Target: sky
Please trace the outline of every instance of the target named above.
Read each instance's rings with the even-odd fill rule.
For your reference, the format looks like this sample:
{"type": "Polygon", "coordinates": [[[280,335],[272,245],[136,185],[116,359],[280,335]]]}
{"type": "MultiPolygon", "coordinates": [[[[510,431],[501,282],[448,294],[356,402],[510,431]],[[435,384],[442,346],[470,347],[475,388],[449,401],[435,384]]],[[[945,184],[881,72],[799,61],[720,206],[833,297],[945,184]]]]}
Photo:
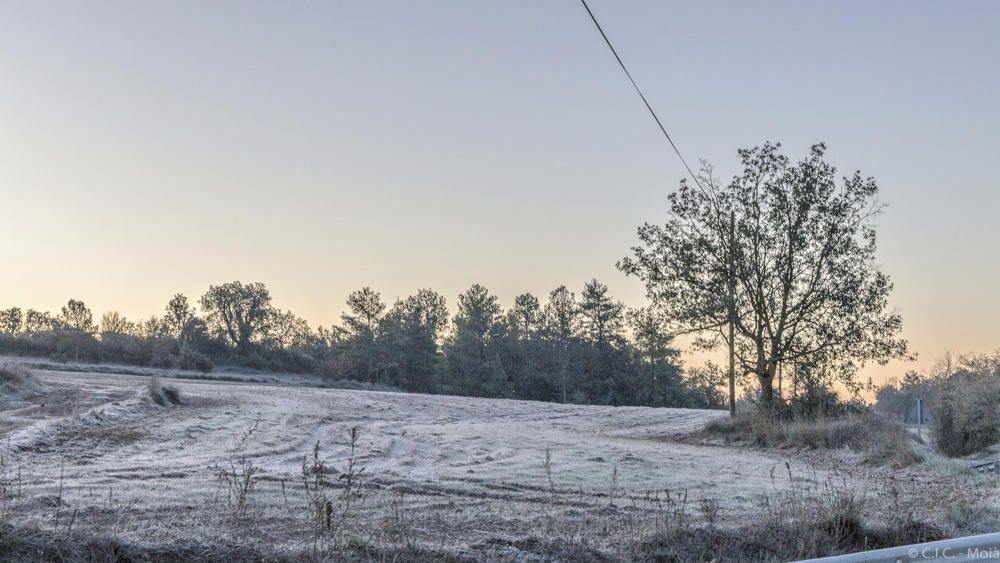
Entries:
{"type": "MultiPolygon", "coordinates": [[[[631,307],[645,304],[643,286],[614,267],[636,241],[636,226],[666,217],[666,198],[685,173],[577,1],[454,0],[342,2],[0,1],[0,305],[57,311],[70,297],[82,299],[98,314],[112,308],[134,318],[158,314],[176,291],[196,299],[211,284],[234,280],[266,282],[277,304],[321,325],[337,321],[349,291],[371,285],[390,301],[429,286],[446,296],[451,306],[472,283],[483,283],[507,305],[525,290],[543,296],[562,283],[577,291],[595,276],[631,307]]],[[[896,282],[892,298],[918,361],[865,370],[878,381],[929,365],[944,352],[990,351],[1000,346],[1000,300],[996,295],[1000,168],[994,164],[1000,127],[1000,42],[995,33],[1000,3],[887,1],[797,2],[669,2],[590,0],[590,5],[688,160],[710,160],[724,179],[736,173],[736,149],[779,140],[792,158],[803,157],[812,143],[826,141],[829,160],[845,174],[857,170],[877,178],[887,210],[879,223],[881,268],[896,282]]]]}

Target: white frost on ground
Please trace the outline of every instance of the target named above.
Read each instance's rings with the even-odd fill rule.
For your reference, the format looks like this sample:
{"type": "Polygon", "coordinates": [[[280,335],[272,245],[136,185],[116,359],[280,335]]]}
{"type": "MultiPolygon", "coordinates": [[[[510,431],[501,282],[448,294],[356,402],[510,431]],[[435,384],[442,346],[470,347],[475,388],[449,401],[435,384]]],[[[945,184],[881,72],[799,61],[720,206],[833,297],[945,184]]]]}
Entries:
{"type": "MultiPolygon", "coordinates": [[[[368,476],[426,486],[489,490],[502,483],[547,485],[542,465],[547,447],[551,453],[556,487],[606,492],[615,465],[621,486],[634,492],[670,489],[737,499],[749,497],[771,486],[770,468],[783,465],[784,460],[762,454],[671,442],[670,438],[698,430],[720,411],[565,405],[536,402],[215,382],[171,381],[180,391],[187,408],[151,408],[137,397],[147,378],[133,376],[46,372],[40,378],[53,385],[77,385],[89,394],[78,402],[98,403],[71,417],[40,420],[12,432],[4,439],[18,449],[25,449],[63,428],[120,426],[145,430],[149,434],[131,444],[87,449],[85,475],[95,481],[127,471],[135,478],[184,473],[196,478],[201,470],[221,464],[238,436],[259,417],[261,421],[247,451],[268,476],[294,478],[300,473],[302,459],[318,440],[327,462],[338,468],[346,461],[348,429],[359,426],[361,461],[368,476]]],[[[72,467],[73,453],[67,452],[67,470],[72,467]]]]}
{"type": "MultiPolygon", "coordinates": [[[[141,398],[149,378],[140,376],[44,371],[37,376],[54,390],[49,396],[62,399],[59,405],[20,404],[0,413],[0,438],[30,475],[29,489],[36,495],[52,495],[62,482],[67,506],[94,513],[110,510],[111,498],[139,514],[143,511],[182,513],[219,496],[218,470],[227,464],[235,441],[260,418],[245,451],[261,470],[263,503],[280,504],[277,482],[301,483],[303,456],[310,455],[317,440],[326,465],[339,470],[347,464],[349,428],[360,428],[359,453],[366,480],[383,488],[404,487],[417,502],[468,505],[503,502],[501,513],[520,503],[533,503],[550,490],[542,462],[550,451],[553,482],[558,495],[606,505],[608,494],[641,496],[653,491],[686,492],[691,498],[716,497],[730,514],[751,514],[761,495],[788,486],[788,479],[774,479],[775,467],[784,476],[786,458],[762,451],[681,443],[676,439],[704,427],[705,422],[726,413],[706,410],[586,406],[414,394],[340,390],[270,384],[213,381],[169,380],[181,393],[183,405],[161,408],[141,398]]],[[[182,518],[155,532],[138,524],[119,525],[118,532],[148,541],[192,533],[182,518]]],[[[792,472],[821,481],[826,475],[793,460],[792,472]]]]}

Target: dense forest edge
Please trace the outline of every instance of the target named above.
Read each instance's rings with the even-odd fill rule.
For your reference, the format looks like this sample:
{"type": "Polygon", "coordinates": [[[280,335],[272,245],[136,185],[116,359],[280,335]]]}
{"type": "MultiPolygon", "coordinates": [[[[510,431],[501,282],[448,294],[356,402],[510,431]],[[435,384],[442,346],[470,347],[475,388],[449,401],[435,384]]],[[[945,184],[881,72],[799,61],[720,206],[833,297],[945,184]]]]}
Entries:
{"type": "Polygon", "coordinates": [[[529,292],[516,297],[513,306],[504,312],[496,296],[478,283],[458,297],[457,311],[451,316],[444,296],[427,288],[387,306],[379,293],[367,287],[351,293],[339,324],[313,329],[305,319],[274,307],[269,289],[262,283],[237,281],[211,286],[195,305],[181,293],[169,300],[162,315],[135,322],[112,310],[97,319],[83,301],[72,299],[57,314],[13,307],[0,311],[0,354],[46,358],[61,362],[107,363],[208,372],[219,366],[277,372],[312,373],[332,381],[362,382],[381,388],[417,392],[586,404],[717,408],[724,407],[723,374],[711,367],[684,369],[671,337],[664,332],[649,309],[629,309],[609,295],[607,286],[593,280],[585,284],[579,296],[562,286],[552,291],[544,303],[529,292]]]}

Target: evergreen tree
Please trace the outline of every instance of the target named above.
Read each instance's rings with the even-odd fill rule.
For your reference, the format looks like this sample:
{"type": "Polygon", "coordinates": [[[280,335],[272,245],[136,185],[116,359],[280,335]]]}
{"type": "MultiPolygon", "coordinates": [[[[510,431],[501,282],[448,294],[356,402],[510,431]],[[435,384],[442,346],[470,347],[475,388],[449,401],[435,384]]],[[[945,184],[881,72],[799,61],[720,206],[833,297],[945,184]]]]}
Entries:
{"type": "Polygon", "coordinates": [[[559,391],[559,397],[562,403],[567,403],[575,387],[570,380],[571,360],[572,353],[576,343],[576,337],[579,324],[579,310],[575,295],[564,286],[560,286],[550,292],[548,301],[543,312],[543,331],[547,340],[551,345],[558,360],[557,368],[554,372],[556,386],[559,391]]]}
{"type": "Polygon", "coordinates": [[[476,284],[459,296],[457,312],[454,319],[454,332],[448,342],[447,355],[453,383],[464,393],[482,396],[511,396],[512,388],[500,360],[499,346],[505,332],[500,306],[495,296],[491,295],[485,287],[476,284]]]}
{"type": "Polygon", "coordinates": [[[417,294],[396,302],[391,310],[384,317],[379,325],[380,341],[385,343],[379,347],[378,369],[384,374],[385,382],[411,391],[432,392],[438,390],[441,357],[439,344],[448,321],[448,313],[445,298],[431,289],[420,289],[417,294]]]}
{"type": "Polygon", "coordinates": [[[673,338],[665,331],[660,317],[649,308],[629,310],[627,316],[633,336],[633,355],[636,366],[636,380],[632,386],[635,392],[634,403],[653,406],[683,405],[686,400],[684,387],[681,380],[681,370],[679,364],[679,351],[672,347],[673,338]]]}
{"type": "Polygon", "coordinates": [[[350,368],[355,379],[373,381],[378,380],[376,360],[376,342],[379,325],[386,308],[380,294],[367,286],[360,290],[352,292],[348,297],[347,302],[349,312],[341,316],[348,337],[347,349],[350,368]]]}

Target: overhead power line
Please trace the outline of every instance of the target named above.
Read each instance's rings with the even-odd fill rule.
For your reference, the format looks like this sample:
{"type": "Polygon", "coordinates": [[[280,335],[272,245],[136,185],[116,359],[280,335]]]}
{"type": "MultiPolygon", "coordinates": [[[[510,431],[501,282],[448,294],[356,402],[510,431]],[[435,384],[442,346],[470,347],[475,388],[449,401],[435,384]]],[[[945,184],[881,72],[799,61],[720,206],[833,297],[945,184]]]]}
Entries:
{"type": "Polygon", "coordinates": [[[661,121],[632,76],[622,59],[619,55],[585,0],[580,0],[598,30],[622,69],[664,135],[692,179],[698,187],[704,191],[703,187],[684,158],[678,147],[669,134],[661,121]]]}

